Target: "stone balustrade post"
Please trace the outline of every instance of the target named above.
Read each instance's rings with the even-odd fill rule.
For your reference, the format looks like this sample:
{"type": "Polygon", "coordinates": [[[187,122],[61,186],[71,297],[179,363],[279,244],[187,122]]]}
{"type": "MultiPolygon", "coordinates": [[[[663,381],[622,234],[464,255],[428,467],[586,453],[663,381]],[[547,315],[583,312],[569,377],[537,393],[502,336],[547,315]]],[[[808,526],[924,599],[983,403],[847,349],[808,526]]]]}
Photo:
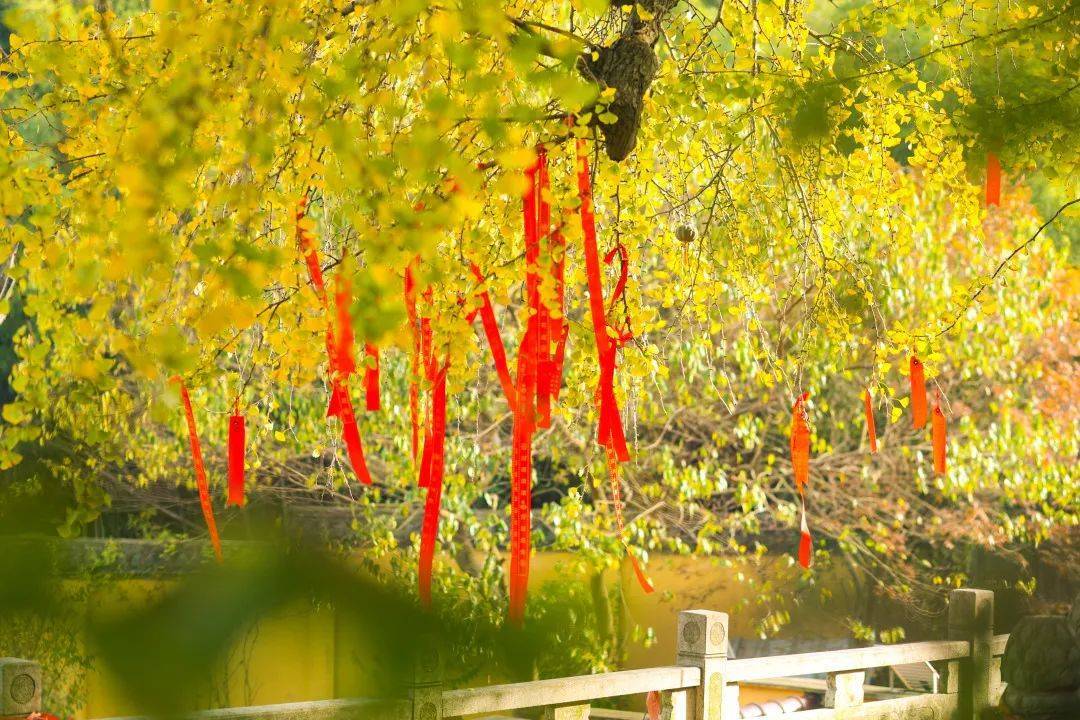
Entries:
{"type": "Polygon", "coordinates": [[[41,711],[42,695],[42,676],[40,664],[34,662],[15,658],[5,657],[0,659],[0,718],[18,717],[23,718],[32,713],[41,711]]]}

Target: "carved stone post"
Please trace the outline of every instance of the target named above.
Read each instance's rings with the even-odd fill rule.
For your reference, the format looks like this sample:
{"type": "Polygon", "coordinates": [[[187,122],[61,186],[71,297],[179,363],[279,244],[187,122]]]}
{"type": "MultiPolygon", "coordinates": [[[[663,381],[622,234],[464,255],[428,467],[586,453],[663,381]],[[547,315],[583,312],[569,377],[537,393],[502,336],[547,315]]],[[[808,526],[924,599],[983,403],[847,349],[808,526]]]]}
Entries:
{"type": "Polygon", "coordinates": [[[32,712],[41,712],[42,693],[41,666],[35,662],[14,658],[0,658],[0,717],[24,717],[32,712]]]}
{"type": "Polygon", "coordinates": [[[967,640],[970,644],[970,657],[961,663],[950,663],[946,683],[946,692],[959,692],[960,718],[964,720],[979,720],[984,710],[990,706],[994,595],[991,590],[959,589],[950,592],[948,615],[948,639],[953,640],[967,640]]]}
{"type": "Polygon", "coordinates": [[[441,649],[433,640],[422,643],[427,651],[420,654],[415,665],[414,676],[410,690],[411,712],[411,720],[442,720],[442,666],[441,649]]]}
{"type": "Polygon", "coordinates": [[[682,666],[692,666],[701,668],[701,684],[694,695],[694,707],[692,717],[696,720],[735,720],[739,717],[738,685],[727,685],[724,675],[728,644],[728,617],[726,613],[704,610],[680,611],[678,618],[678,648],[677,663],[682,666]]]}

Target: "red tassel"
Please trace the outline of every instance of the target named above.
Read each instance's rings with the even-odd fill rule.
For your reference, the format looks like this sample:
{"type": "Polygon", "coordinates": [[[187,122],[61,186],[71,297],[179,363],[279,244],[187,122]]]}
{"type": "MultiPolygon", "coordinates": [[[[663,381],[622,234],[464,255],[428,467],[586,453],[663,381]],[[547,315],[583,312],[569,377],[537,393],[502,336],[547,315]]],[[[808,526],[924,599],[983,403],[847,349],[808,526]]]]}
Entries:
{"type": "Polygon", "coordinates": [[[812,540],[806,519],[805,503],[803,503],[801,509],[801,531],[798,558],[799,564],[804,568],[808,569],[811,565],[812,553],[812,540]]]}
{"type": "Polygon", "coordinates": [[[987,158],[985,196],[985,203],[988,207],[1000,205],[1001,182],[1001,168],[999,160],[994,153],[988,151],[987,158]]]}
{"type": "Polygon", "coordinates": [[[446,421],[446,381],[448,366],[444,365],[435,377],[432,392],[432,404],[431,433],[426,437],[424,454],[428,475],[425,485],[427,492],[421,535],[421,541],[418,574],[420,600],[425,609],[431,606],[431,584],[434,553],[437,540],[444,471],[446,421]]]}
{"type": "Polygon", "coordinates": [[[870,449],[870,453],[876,453],[878,449],[875,420],[873,412],[870,390],[866,389],[863,395],[867,429],[868,433],[870,449]]]}
{"type": "Polygon", "coordinates": [[[940,394],[938,394],[935,401],[932,420],[932,440],[934,464],[935,473],[943,476],[946,472],[946,419],[940,405],[940,394]]]}
{"type": "Polygon", "coordinates": [[[927,421],[927,403],[925,381],[924,366],[917,356],[912,355],[909,364],[911,395],[911,404],[914,429],[922,429],[927,421]]]}
{"type": "Polygon", "coordinates": [[[365,372],[365,387],[366,409],[370,411],[378,411],[381,405],[379,380],[380,374],[380,361],[378,348],[370,343],[366,343],[365,350],[367,361],[365,372]]]}
{"type": "Polygon", "coordinates": [[[240,414],[237,401],[229,421],[228,446],[228,495],[226,506],[234,505],[241,506],[245,505],[244,484],[245,440],[246,431],[244,415],[240,414]]]}
{"type": "Polygon", "coordinates": [[[794,404],[790,439],[792,467],[797,491],[802,495],[809,479],[810,439],[810,431],[808,426],[804,404],[810,394],[807,392],[800,396],[794,404]]]}
{"type": "Polygon", "coordinates": [[[215,555],[220,563],[223,559],[221,545],[213,512],[207,479],[191,401],[186,387],[182,379],[178,376],[173,376],[172,381],[179,384],[181,400],[184,408],[189,437],[189,442],[201,507],[215,555]]]}

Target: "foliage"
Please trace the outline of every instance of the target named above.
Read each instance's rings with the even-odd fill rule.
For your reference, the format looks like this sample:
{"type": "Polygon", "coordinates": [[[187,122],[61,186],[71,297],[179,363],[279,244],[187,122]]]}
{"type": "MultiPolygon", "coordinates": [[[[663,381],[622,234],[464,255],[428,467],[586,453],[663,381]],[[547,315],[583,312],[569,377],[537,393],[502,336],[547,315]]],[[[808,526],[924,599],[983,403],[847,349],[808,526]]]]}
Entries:
{"type": "MultiPolygon", "coordinates": [[[[78,535],[122,492],[191,483],[179,407],[166,378],[182,373],[191,387],[212,470],[221,469],[226,415],[238,394],[248,416],[250,472],[263,493],[349,504],[358,533],[408,578],[413,557],[394,555],[422,503],[409,453],[407,336],[401,286],[406,265],[418,255],[437,347],[451,356],[449,466],[440,539],[448,554],[436,579],[445,602],[461,589],[491,599],[490,613],[500,614],[503,580],[497,554],[506,537],[509,417],[484,344],[464,316],[477,302],[469,261],[482,267],[509,348],[522,325],[521,173],[538,141],[550,144],[554,206],[566,214],[570,332],[567,374],[554,428],[540,436],[537,452],[538,539],[604,568],[621,559],[591,408],[597,373],[575,210],[573,139],[590,141],[602,244],[626,244],[632,272],[624,309],[636,338],[622,353],[617,383],[636,457],[626,480],[634,552],[758,553],[792,548],[796,508],[785,447],[791,400],[809,390],[814,437],[810,510],[820,563],[837,550],[890,593],[926,601],[937,584],[958,582],[950,543],[1038,542],[1053,525],[1077,523],[1076,409],[1047,409],[1048,388],[1076,340],[1076,273],[1040,226],[1076,192],[1080,107],[1075,84],[1079,33],[1076,5],[1065,0],[1010,5],[994,2],[739,3],[567,3],[279,2],[159,2],[146,7],[24,2],[8,12],[9,44],[1,63],[0,202],[14,283],[0,314],[20,303],[28,320],[13,336],[17,357],[0,428],[0,468],[31,457],[53,477],[75,490],[61,533],[78,535]],[[325,318],[294,247],[294,207],[307,194],[327,273],[351,276],[356,336],[383,346],[384,411],[360,418],[377,485],[361,489],[343,464],[335,424],[326,421],[325,318]],[[662,28],[635,153],[619,164],[604,157],[597,127],[615,122],[615,89],[596,86],[578,67],[638,22],[662,28]],[[907,430],[904,371],[915,348],[950,413],[950,472],[944,479],[929,475],[926,436],[907,430]],[[980,185],[987,151],[998,153],[1009,177],[1002,208],[982,208],[980,185]],[[865,386],[875,395],[885,449],[871,458],[863,448],[860,393],[865,386]],[[1021,180],[1028,173],[1056,207],[1038,215],[1021,180]]],[[[148,499],[153,527],[197,532],[189,517],[148,499]]],[[[242,534],[242,521],[227,514],[224,532],[242,534]]],[[[773,587],[763,600],[781,602],[791,592],[773,587]]]]}

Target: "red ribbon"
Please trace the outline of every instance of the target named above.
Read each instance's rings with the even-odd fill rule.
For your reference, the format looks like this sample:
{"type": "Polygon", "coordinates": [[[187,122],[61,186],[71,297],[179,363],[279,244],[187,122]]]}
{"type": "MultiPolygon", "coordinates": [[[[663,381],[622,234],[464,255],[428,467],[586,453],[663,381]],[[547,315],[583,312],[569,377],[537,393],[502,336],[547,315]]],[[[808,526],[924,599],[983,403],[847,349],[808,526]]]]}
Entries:
{"type": "MultiPolygon", "coordinates": [[[[491,351],[498,378],[512,412],[515,404],[516,389],[509,368],[504,344],[500,334],[488,291],[484,290],[479,293],[481,300],[479,311],[483,329],[491,351]]],[[[471,271],[478,281],[482,283],[484,278],[480,270],[475,264],[471,264],[471,271]]]]}
{"type": "MultiPolygon", "coordinates": [[[[598,248],[589,166],[584,141],[579,139],[577,143],[577,178],[586,271],[594,335],[597,346],[599,369],[599,379],[596,395],[598,406],[598,443],[605,448],[618,531],[639,583],[645,593],[651,593],[654,589],[646,577],[637,559],[623,540],[624,531],[618,463],[629,461],[629,454],[614,388],[617,349],[631,337],[628,326],[624,331],[609,330],[602,287],[602,273],[598,248]]],[[[606,264],[611,264],[617,254],[620,259],[620,276],[610,300],[612,307],[621,299],[625,291],[628,274],[628,254],[624,245],[618,244],[603,257],[606,264]]]]}
{"type": "Polygon", "coordinates": [[[361,438],[358,428],[353,404],[346,379],[335,381],[330,404],[334,404],[336,395],[336,410],[342,424],[342,436],[346,446],[347,453],[352,469],[363,484],[368,485],[372,484],[372,478],[367,467],[361,438]]]}
{"type": "Polygon", "coordinates": [[[932,418],[932,437],[933,455],[935,474],[942,475],[946,474],[946,419],[940,405],[940,393],[937,393],[932,418]]]}
{"type": "Polygon", "coordinates": [[[519,348],[517,362],[517,382],[514,421],[512,433],[510,571],[509,592],[509,616],[512,623],[520,625],[524,619],[531,550],[531,507],[532,441],[535,430],[535,400],[537,377],[537,341],[535,325],[531,318],[519,348]]]}
{"type": "Polygon", "coordinates": [[[865,414],[869,440],[870,450],[871,453],[876,453],[878,449],[875,419],[873,414],[872,401],[869,389],[865,389],[863,397],[865,414]]]}
{"type": "Polygon", "coordinates": [[[660,720],[661,712],[661,699],[659,691],[648,691],[646,698],[646,707],[648,720],[660,720]]]}
{"type": "Polygon", "coordinates": [[[302,222],[306,216],[308,201],[307,197],[302,197],[298,203],[295,217],[296,221],[296,233],[298,246],[306,264],[310,280],[321,302],[325,305],[327,301],[325,285],[315,243],[314,236],[304,227],[302,222]]]}
{"type": "Polygon", "coordinates": [[[922,429],[927,421],[927,403],[924,368],[922,363],[917,356],[911,355],[909,363],[910,384],[911,392],[911,402],[913,425],[915,429],[922,429]]]}
{"type": "Polygon", "coordinates": [[[1001,166],[998,158],[993,152],[987,152],[987,159],[985,193],[985,203],[988,207],[1000,205],[1001,183],[1001,166]]]}
{"type": "Polygon", "coordinates": [[[448,369],[448,362],[436,373],[432,393],[432,406],[431,429],[425,440],[424,459],[422,465],[420,485],[427,490],[422,528],[418,576],[420,600],[424,607],[431,607],[431,584],[434,553],[437,539],[444,472],[446,423],[446,380],[448,369]]]}
{"type": "Polygon", "coordinates": [[[178,383],[180,391],[181,400],[184,408],[189,437],[189,441],[197,487],[199,494],[201,507],[215,555],[220,563],[223,559],[221,545],[213,512],[205,468],[203,461],[192,405],[188,391],[182,379],[178,376],[173,376],[172,381],[178,383]]]}
{"type": "Polygon", "coordinates": [[[630,459],[614,389],[614,377],[617,342],[626,339],[625,333],[618,339],[609,336],[602,289],[601,269],[596,237],[595,218],[592,205],[592,196],[588,162],[583,141],[579,139],[577,144],[578,166],[578,189],[581,202],[580,215],[584,238],[584,253],[594,334],[597,345],[600,375],[597,393],[599,408],[598,442],[603,447],[613,447],[620,463],[630,459]]]}
{"type": "Polygon", "coordinates": [[[241,506],[245,505],[244,484],[245,440],[246,431],[245,424],[245,416],[239,412],[239,403],[238,398],[234,405],[234,410],[229,420],[228,445],[228,495],[226,506],[234,505],[241,506]]]}
{"type": "Polygon", "coordinates": [[[808,482],[809,476],[810,434],[804,404],[810,393],[804,393],[796,401],[793,407],[793,415],[790,439],[792,468],[797,489],[801,496],[808,482]]]}
{"type": "Polygon", "coordinates": [[[365,387],[366,409],[370,411],[378,411],[381,405],[379,380],[380,374],[380,361],[378,348],[370,343],[365,343],[365,352],[367,359],[365,371],[365,387]]]}
{"type": "Polygon", "coordinates": [[[805,408],[805,402],[810,395],[807,391],[797,398],[794,405],[790,439],[792,464],[796,487],[800,498],[801,531],[798,555],[800,565],[805,568],[810,567],[812,545],[806,517],[805,502],[805,491],[809,478],[810,443],[811,438],[805,408]]]}
{"type": "Polygon", "coordinates": [[[812,539],[809,530],[806,518],[805,501],[801,499],[801,528],[798,555],[799,564],[804,568],[808,569],[811,565],[812,553],[812,539]]]}
{"type": "Polygon", "coordinates": [[[409,397],[410,417],[412,430],[411,445],[411,454],[414,462],[418,456],[420,431],[419,410],[419,395],[420,337],[418,331],[418,316],[416,302],[416,289],[413,268],[415,260],[406,267],[404,278],[404,297],[412,342],[410,357],[410,376],[409,397]]]}

